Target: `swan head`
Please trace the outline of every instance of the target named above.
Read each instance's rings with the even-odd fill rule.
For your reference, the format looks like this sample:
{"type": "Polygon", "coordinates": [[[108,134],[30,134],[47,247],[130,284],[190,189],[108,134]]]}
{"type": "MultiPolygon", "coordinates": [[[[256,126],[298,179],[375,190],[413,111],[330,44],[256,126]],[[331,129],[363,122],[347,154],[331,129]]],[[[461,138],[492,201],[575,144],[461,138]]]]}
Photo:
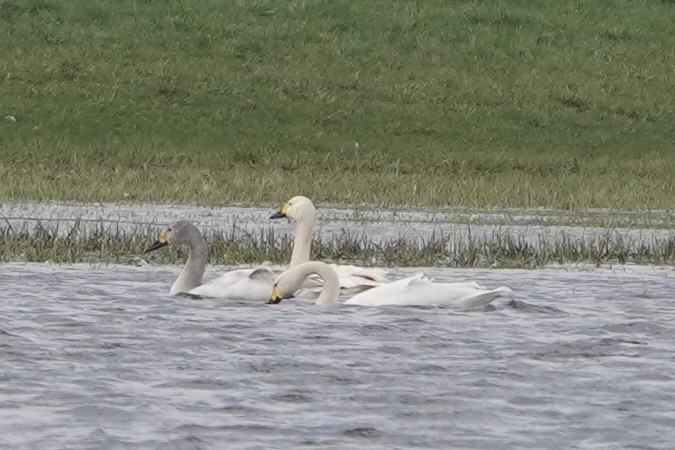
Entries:
{"type": "Polygon", "coordinates": [[[168,245],[177,244],[186,244],[190,242],[190,237],[196,231],[198,232],[197,228],[188,221],[179,221],[161,230],[161,231],[157,240],[145,250],[144,254],[153,251],[168,245]]]}
{"type": "Polygon", "coordinates": [[[313,203],[309,198],[302,196],[295,196],[286,202],[280,207],[279,211],[272,215],[269,219],[275,219],[288,217],[296,221],[300,221],[308,219],[313,220],[315,213],[315,208],[313,203]]]}
{"type": "Polygon", "coordinates": [[[284,299],[293,297],[294,293],[298,286],[293,286],[292,282],[294,277],[288,270],[279,275],[274,281],[268,304],[278,304],[284,299]]]}
{"type": "Polygon", "coordinates": [[[278,281],[275,280],[272,289],[269,300],[268,299],[268,304],[277,304],[281,302],[285,298],[289,298],[291,295],[286,292],[284,285],[282,285],[282,289],[280,291],[278,281]]]}

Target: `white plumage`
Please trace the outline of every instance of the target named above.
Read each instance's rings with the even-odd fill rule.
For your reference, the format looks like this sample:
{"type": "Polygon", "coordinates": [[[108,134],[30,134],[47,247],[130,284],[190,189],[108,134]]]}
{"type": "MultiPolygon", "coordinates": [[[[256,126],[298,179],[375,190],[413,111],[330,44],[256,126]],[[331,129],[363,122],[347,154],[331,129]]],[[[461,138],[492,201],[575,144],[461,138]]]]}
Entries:
{"type": "Polygon", "coordinates": [[[189,249],[189,255],[186,263],[181,272],[170,288],[170,295],[176,295],[182,293],[206,297],[250,300],[262,302],[269,298],[269,293],[276,273],[267,268],[241,269],[230,271],[207,283],[202,284],[203,276],[208,258],[208,251],[206,243],[202,234],[194,225],[186,221],[178,221],[161,232],[158,240],[146,249],[146,253],[168,245],[183,244],[187,245],[189,249]]]}
{"type": "MultiPolygon", "coordinates": [[[[282,205],[279,211],[271,216],[272,219],[289,217],[295,221],[295,227],[294,244],[289,268],[293,268],[303,263],[310,261],[311,248],[315,218],[315,206],[309,198],[302,196],[295,196],[282,205]]],[[[342,292],[355,293],[378,286],[389,281],[385,270],[376,268],[364,268],[351,265],[340,265],[332,264],[331,266],[337,274],[342,292]]],[[[305,287],[311,290],[319,290],[320,286],[314,277],[309,277],[305,287]]]]}
{"type": "MultiPolygon", "coordinates": [[[[507,287],[501,287],[491,290],[486,289],[475,282],[441,283],[435,283],[423,274],[416,275],[389,283],[381,285],[355,295],[343,303],[348,305],[377,306],[395,305],[404,306],[420,306],[441,305],[463,310],[483,307],[497,298],[504,296],[512,296],[512,291],[507,287]]],[[[320,276],[324,281],[323,289],[317,300],[316,304],[323,305],[337,305],[340,291],[338,275],[328,264],[316,261],[311,261],[285,271],[276,278],[270,295],[270,303],[278,303],[284,298],[290,297],[301,285],[306,278],[312,274],[320,276]]]]}

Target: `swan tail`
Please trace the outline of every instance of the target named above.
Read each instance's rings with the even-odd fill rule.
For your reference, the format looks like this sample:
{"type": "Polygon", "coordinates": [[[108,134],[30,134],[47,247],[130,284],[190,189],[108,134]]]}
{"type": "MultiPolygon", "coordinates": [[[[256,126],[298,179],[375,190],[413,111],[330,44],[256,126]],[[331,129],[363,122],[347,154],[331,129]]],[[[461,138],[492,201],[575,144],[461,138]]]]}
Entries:
{"type": "Polygon", "coordinates": [[[491,291],[497,295],[498,296],[494,298],[503,297],[508,297],[513,298],[513,291],[509,287],[503,286],[501,286],[491,291]]]}

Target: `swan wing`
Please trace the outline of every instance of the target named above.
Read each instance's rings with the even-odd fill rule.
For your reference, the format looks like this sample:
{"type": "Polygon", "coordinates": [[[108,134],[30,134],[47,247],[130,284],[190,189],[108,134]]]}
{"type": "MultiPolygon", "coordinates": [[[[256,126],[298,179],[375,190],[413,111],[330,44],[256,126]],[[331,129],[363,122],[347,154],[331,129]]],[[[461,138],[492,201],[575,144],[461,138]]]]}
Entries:
{"type": "MultiPolygon", "coordinates": [[[[379,286],[388,281],[386,270],[375,268],[362,268],[355,266],[330,264],[331,268],[336,271],[339,280],[341,292],[348,294],[355,294],[371,288],[379,286]]],[[[323,281],[319,275],[312,274],[303,282],[303,287],[306,292],[318,295],[323,288],[323,281]]]]}
{"type": "Polygon", "coordinates": [[[451,283],[434,283],[422,274],[421,274],[381,286],[358,294],[344,303],[349,304],[355,304],[367,306],[401,305],[418,306],[440,305],[461,309],[479,308],[502,296],[512,294],[511,290],[507,288],[500,288],[493,290],[485,290],[474,281],[451,283]]]}
{"type": "Polygon", "coordinates": [[[340,287],[343,292],[359,292],[370,288],[379,286],[389,281],[385,270],[376,268],[363,268],[351,265],[342,265],[330,264],[331,268],[333,268],[337,274],[340,282],[340,287]]]}
{"type": "Polygon", "coordinates": [[[249,278],[254,281],[259,281],[271,284],[273,284],[275,276],[279,274],[278,273],[267,268],[257,268],[250,272],[249,278]]]}
{"type": "Polygon", "coordinates": [[[189,291],[189,294],[198,295],[206,297],[250,300],[263,302],[268,299],[274,279],[274,272],[266,268],[258,268],[256,269],[239,269],[228,272],[209,282],[199,286],[189,291]]]}
{"type": "Polygon", "coordinates": [[[364,268],[351,265],[343,265],[331,264],[330,266],[335,270],[339,278],[347,278],[352,277],[360,280],[365,284],[370,284],[377,285],[389,281],[387,277],[387,273],[385,270],[377,268],[364,268]]]}
{"type": "Polygon", "coordinates": [[[426,284],[432,282],[422,272],[409,277],[405,278],[375,287],[359,293],[355,295],[344,303],[349,304],[373,306],[384,304],[385,299],[396,298],[409,289],[410,285],[418,284],[426,284]]]}

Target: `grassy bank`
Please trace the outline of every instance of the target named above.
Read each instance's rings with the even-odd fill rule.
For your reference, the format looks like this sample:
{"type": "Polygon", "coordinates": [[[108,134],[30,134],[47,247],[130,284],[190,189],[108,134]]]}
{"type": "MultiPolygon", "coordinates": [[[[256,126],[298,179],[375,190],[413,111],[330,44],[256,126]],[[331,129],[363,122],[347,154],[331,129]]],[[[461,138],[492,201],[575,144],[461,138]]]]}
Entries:
{"type": "MultiPolygon", "coordinates": [[[[561,232],[553,238],[540,235],[535,239],[529,239],[523,234],[494,232],[486,235],[473,235],[467,226],[467,232],[449,235],[435,234],[429,238],[415,240],[393,239],[378,243],[366,236],[345,233],[333,238],[314,238],[312,259],[353,264],[393,267],[420,266],[469,267],[538,268],[553,264],[586,263],[599,265],[632,263],[664,265],[675,265],[675,235],[636,241],[609,230],[604,235],[586,236],[574,236],[561,232]]],[[[57,224],[41,225],[31,230],[16,230],[8,226],[0,226],[0,260],[50,261],[60,263],[75,263],[80,262],[138,264],[144,261],[166,264],[182,264],[186,257],[184,249],[171,247],[149,254],[142,253],[156,239],[157,231],[149,227],[131,232],[122,232],[114,224],[102,225],[95,229],[86,229],[76,223],[64,234],[57,224]]],[[[261,263],[267,261],[277,264],[287,264],[290,259],[292,240],[287,236],[279,237],[271,230],[243,238],[233,230],[206,234],[211,264],[261,263]]]]}
{"type": "Polygon", "coordinates": [[[0,120],[0,147],[0,199],[34,199],[179,201],[218,204],[234,202],[278,202],[300,192],[320,202],[426,205],[549,207],[578,210],[590,207],[672,209],[675,196],[675,32],[675,3],[664,0],[515,1],[360,1],[337,0],[288,1],[82,0],[3,0],[0,7],[0,120]]]}

